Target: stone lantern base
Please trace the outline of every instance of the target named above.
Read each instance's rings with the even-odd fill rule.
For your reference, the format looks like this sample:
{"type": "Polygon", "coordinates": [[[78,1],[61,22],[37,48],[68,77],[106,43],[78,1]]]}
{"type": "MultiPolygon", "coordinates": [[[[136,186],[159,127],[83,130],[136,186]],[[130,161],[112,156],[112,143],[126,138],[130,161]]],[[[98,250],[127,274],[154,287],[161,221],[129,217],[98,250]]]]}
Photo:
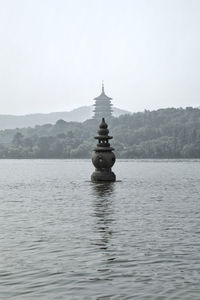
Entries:
{"type": "Polygon", "coordinates": [[[106,182],[110,181],[108,182],[115,182],[116,180],[116,174],[115,176],[114,172],[110,171],[103,171],[97,170],[93,172],[91,176],[91,181],[94,182],[98,182],[102,181],[106,182]]]}

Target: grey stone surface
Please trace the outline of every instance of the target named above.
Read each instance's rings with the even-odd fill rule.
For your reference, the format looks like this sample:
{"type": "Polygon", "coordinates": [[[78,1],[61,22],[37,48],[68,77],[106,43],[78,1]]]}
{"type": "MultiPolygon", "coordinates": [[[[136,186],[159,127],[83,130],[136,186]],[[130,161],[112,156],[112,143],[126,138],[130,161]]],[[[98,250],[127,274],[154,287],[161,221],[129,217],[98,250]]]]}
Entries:
{"type": "Polygon", "coordinates": [[[109,140],[112,139],[112,136],[109,136],[109,130],[107,129],[108,125],[106,123],[104,118],[102,118],[102,121],[99,127],[98,133],[99,135],[94,137],[98,140],[98,143],[92,154],[92,162],[96,169],[95,170],[92,174],[90,179],[94,182],[103,181],[116,181],[116,177],[111,168],[114,164],[116,159],[115,154],[111,151],[115,150],[110,146],[109,140]]]}

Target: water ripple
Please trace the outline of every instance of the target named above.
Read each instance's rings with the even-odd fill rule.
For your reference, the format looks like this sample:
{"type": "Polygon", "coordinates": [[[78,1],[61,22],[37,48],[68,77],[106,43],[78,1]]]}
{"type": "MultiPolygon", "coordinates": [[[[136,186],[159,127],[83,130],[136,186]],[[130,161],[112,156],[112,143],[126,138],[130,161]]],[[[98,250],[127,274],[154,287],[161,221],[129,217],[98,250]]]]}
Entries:
{"type": "Polygon", "coordinates": [[[200,175],[199,160],[163,161],[144,160],[118,161],[115,169],[119,182],[107,184],[93,184],[89,180],[92,169],[90,161],[86,160],[71,161],[67,160],[11,160],[2,160],[0,164],[0,232],[1,239],[0,248],[0,299],[73,299],[95,299],[104,300],[117,299],[121,300],[130,299],[199,299],[200,291],[200,244],[199,239],[200,217],[200,175]]]}

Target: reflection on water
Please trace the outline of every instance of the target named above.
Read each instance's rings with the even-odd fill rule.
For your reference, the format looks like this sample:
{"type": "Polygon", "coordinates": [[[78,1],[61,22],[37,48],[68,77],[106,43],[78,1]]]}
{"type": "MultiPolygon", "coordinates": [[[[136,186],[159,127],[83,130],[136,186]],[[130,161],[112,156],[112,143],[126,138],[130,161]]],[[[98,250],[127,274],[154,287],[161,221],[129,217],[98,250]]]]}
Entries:
{"type": "Polygon", "coordinates": [[[94,195],[102,200],[102,198],[106,198],[107,197],[112,196],[112,195],[114,191],[115,183],[111,182],[100,182],[98,183],[91,183],[93,184],[92,188],[93,186],[94,195]]]}
{"type": "Polygon", "coordinates": [[[103,250],[107,250],[109,246],[109,242],[112,236],[112,232],[111,225],[114,220],[114,214],[112,204],[112,196],[114,192],[115,183],[111,182],[105,182],[103,183],[95,183],[93,184],[94,196],[95,194],[94,203],[94,214],[96,217],[96,227],[100,235],[100,238],[95,244],[99,246],[99,248],[103,250]]]}

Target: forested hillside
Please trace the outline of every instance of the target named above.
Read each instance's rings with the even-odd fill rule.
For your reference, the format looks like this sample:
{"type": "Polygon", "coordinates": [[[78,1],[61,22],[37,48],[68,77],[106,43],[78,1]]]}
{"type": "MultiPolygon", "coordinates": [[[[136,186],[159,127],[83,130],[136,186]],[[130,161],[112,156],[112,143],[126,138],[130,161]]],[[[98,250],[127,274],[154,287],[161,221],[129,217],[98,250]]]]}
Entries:
{"type": "MultiPolygon", "coordinates": [[[[185,109],[179,108],[162,109],[155,111],[148,111],[121,116],[110,120],[106,120],[109,126],[110,133],[115,138],[110,142],[115,149],[116,156],[119,158],[200,158],[200,110],[189,107],[185,109]]],[[[0,131],[0,158],[87,158],[91,157],[91,151],[95,146],[96,142],[93,138],[97,131],[99,123],[94,120],[88,120],[82,123],[74,122],[66,122],[62,120],[58,120],[55,125],[50,124],[20,129],[0,131]]]]}

